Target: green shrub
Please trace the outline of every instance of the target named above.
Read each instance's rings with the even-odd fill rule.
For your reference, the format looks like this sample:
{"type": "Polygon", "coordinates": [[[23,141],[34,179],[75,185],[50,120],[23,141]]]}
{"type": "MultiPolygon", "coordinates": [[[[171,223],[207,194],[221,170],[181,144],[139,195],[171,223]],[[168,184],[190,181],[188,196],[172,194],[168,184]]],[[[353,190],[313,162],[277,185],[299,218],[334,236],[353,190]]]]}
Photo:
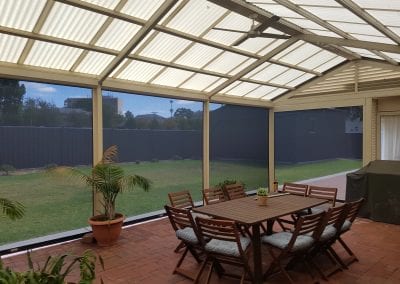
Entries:
{"type": "Polygon", "coordinates": [[[15,171],[16,170],[15,167],[11,166],[13,165],[6,164],[4,164],[0,166],[0,171],[4,173],[4,175],[8,176],[10,173],[11,172],[15,171]]]}

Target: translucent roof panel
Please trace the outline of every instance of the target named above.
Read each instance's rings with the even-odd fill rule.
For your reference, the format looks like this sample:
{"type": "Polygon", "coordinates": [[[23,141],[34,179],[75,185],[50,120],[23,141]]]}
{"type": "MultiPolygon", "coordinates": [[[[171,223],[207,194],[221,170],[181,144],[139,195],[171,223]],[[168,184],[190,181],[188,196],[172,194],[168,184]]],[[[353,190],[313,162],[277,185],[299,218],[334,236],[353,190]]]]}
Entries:
{"type": "Polygon", "coordinates": [[[223,94],[227,94],[227,92],[228,92],[232,89],[239,85],[241,83],[238,81],[236,81],[232,83],[219,92],[219,93],[223,94]]]}
{"type": "Polygon", "coordinates": [[[1,10],[0,25],[3,26],[23,30],[28,31],[32,31],[41,13],[46,2],[46,0],[32,0],[28,1],[24,0],[14,0],[10,1],[2,0],[0,2],[0,12],[1,10]]]}
{"type": "Polygon", "coordinates": [[[260,86],[261,85],[251,83],[243,82],[242,82],[238,84],[238,85],[226,92],[226,94],[236,96],[244,96],[248,93],[254,90],[260,86]]]}
{"type": "Polygon", "coordinates": [[[296,87],[301,84],[305,82],[306,81],[310,80],[311,78],[316,77],[313,74],[305,73],[304,74],[297,78],[287,83],[287,86],[292,87],[296,87]]]}
{"type": "MultiPolygon", "coordinates": [[[[368,10],[368,14],[369,13],[376,18],[385,25],[390,26],[395,26],[399,27],[400,25],[400,10],[398,11],[384,11],[368,10]]],[[[392,1],[395,2],[397,1],[392,1]]]]}
{"type": "Polygon", "coordinates": [[[306,19],[302,19],[288,18],[287,20],[303,28],[308,29],[326,30],[326,29],[313,21],[306,19]]]}
{"type": "Polygon", "coordinates": [[[187,79],[195,73],[179,69],[173,68],[167,68],[151,82],[154,84],[168,86],[173,87],[177,87],[181,84],[187,79]]]}
{"type": "MultiPolygon", "coordinates": [[[[317,4],[321,6],[341,7],[340,3],[339,5],[335,0],[318,0],[317,4]]],[[[298,5],[304,4],[307,5],[311,5],[316,3],[314,1],[306,0],[292,0],[290,1],[298,5]]]]}
{"type": "Polygon", "coordinates": [[[337,56],[332,59],[328,61],[327,62],[322,64],[313,70],[320,72],[324,72],[341,63],[346,60],[346,59],[340,56],[337,56]]]}
{"type": "Polygon", "coordinates": [[[81,0],[95,5],[96,5],[110,9],[114,9],[120,1],[121,0],[81,0]]]}
{"type": "Polygon", "coordinates": [[[228,32],[217,30],[210,30],[204,37],[205,39],[219,43],[230,46],[231,45],[243,35],[240,33],[232,32],[228,32]]]}
{"type": "Polygon", "coordinates": [[[274,41],[259,52],[257,53],[262,56],[266,54],[274,49],[286,41],[282,39],[278,39],[274,41]]]}
{"type": "Polygon", "coordinates": [[[75,62],[82,52],[83,50],[77,48],[44,42],[39,41],[35,41],[30,52],[25,61],[25,64],[30,65],[41,67],[45,67],[50,68],[64,70],[69,70],[75,62]]]}
{"type": "Polygon", "coordinates": [[[257,88],[247,93],[245,97],[252,98],[259,98],[263,97],[269,93],[270,93],[278,88],[275,87],[262,85],[257,88]]]}
{"type": "Polygon", "coordinates": [[[221,78],[219,77],[213,76],[205,74],[196,74],[193,76],[181,85],[180,88],[191,89],[201,91],[205,89],[221,78]]]}
{"type": "Polygon", "coordinates": [[[210,61],[223,52],[223,50],[208,46],[201,44],[194,44],[193,46],[188,49],[185,53],[176,60],[176,63],[193,67],[200,68],[201,68],[210,62],[210,61]]]}
{"type": "Polygon", "coordinates": [[[273,59],[277,59],[284,62],[291,64],[296,65],[314,55],[321,50],[320,48],[316,46],[311,44],[306,43],[291,51],[282,56],[281,54],[276,55],[273,59]]]}
{"type": "Polygon", "coordinates": [[[269,64],[268,66],[259,72],[250,77],[251,79],[264,81],[268,81],[279,75],[284,72],[289,70],[289,68],[279,65],[273,64],[269,64]]]}
{"type": "Polygon", "coordinates": [[[159,33],[143,50],[140,55],[157,59],[165,61],[170,61],[174,60],[176,56],[180,54],[185,48],[191,44],[190,40],[186,40],[178,37],[163,33],[159,33]]]}
{"type": "Polygon", "coordinates": [[[380,43],[394,44],[396,43],[387,37],[382,37],[374,36],[364,35],[352,34],[352,36],[353,36],[357,39],[365,41],[370,41],[380,43]]]}
{"type": "Polygon", "coordinates": [[[279,58],[287,54],[288,54],[293,51],[300,47],[304,44],[306,43],[303,41],[298,41],[296,42],[285,49],[276,55],[275,58],[279,58]]]}
{"type": "Polygon", "coordinates": [[[144,62],[133,60],[117,77],[117,78],[122,79],[141,82],[146,83],[150,81],[155,75],[161,71],[164,67],[160,65],[152,64],[144,62]],[[140,70],[140,72],[137,71],[140,70]]]}
{"type": "Polygon", "coordinates": [[[288,91],[286,89],[278,88],[277,89],[269,93],[261,98],[263,100],[271,100],[284,93],[288,91]]]}
{"type": "Polygon", "coordinates": [[[240,64],[235,68],[231,70],[228,74],[229,75],[234,75],[239,72],[241,71],[250,65],[257,60],[253,58],[249,58],[251,59],[248,59],[242,63],[240,64]]]}
{"type": "Polygon", "coordinates": [[[149,1],[149,0],[145,1],[141,0],[129,0],[124,6],[121,10],[122,13],[128,14],[135,17],[147,20],[151,17],[162,4],[165,1],[161,0],[153,0],[149,1]]]}
{"type": "MultiPolygon", "coordinates": [[[[328,7],[308,6],[301,6],[301,7],[315,15],[324,20],[333,21],[337,21],[339,18],[341,22],[355,23],[365,23],[364,21],[348,10],[342,7],[328,7]]],[[[315,4],[316,4],[320,1],[316,1],[315,4]]]]}
{"type": "Polygon", "coordinates": [[[319,52],[310,57],[299,64],[298,65],[305,68],[313,70],[322,64],[334,58],[336,55],[332,53],[325,50],[323,50],[319,52]]]}
{"type": "Polygon", "coordinates": [[[88,53],[76,69],[77,72],[99,75],[105,68],[105,67],[116,57],[111,55],[95,52],[88,52],[88,53]]]}
{"type": "Polygon", "coordinates": [[[291,69],[283,73],[269,81],[269,82],[277,84],[285,85],[289,83],[291,81],[296,79],[301,76],[305,74],[305,72],[293,69],[291,69]]]}
{"type": "Polygon", "coordinates": [[[378,59],[382,59],[381,57],[377,55],[366,49],[357,48],[347,47],[346,48],[360,55],[365,57],[369,57],[378,59]]]}
{"type": "Polygon", "coordinates": [[[230,13],[227,15],[220,21],[218,23],[216,26],[218,28],[230,29],[240,31],[245,31],[243,32],[249,31],[253,22],[253,21],[247,17],[245,17],[239,14],[235,13],[230,13]]]}
{"type": "Polygon", "coordinates": [[[237,46],[237,48],[250,52],[255,53],[257,53],[264,50],[267,47],[273,44],[276,40],[272,38],[265,38],[259,37],[257,38],[251,38],[244,41],[244,42],[237,46]]]}
{"type": "Polygon", "coordinates": [[[252,70],[246,74],[245,73],[244,78],[249,78],[253,76],[263,70],[270,65],[272,64],[268,62],[266,62],[262,64],[252,70]]]}
{"type": "Polygon", "coordinates": [[[222,54],[209,64],[204,69],[221,73],[227,73],[237,67],[246,60],[248,59],[248,57],[230,52],[225,52],[222,54]]]}
{"type": "Polygon", "coordinates": [[[396,53],[383,52],[384,54],[390,57],[399,62],[400,62],[400,54],[396,53]]]}
{"type": "Polygon", "coordinates": [[[218,86],[223,83],[227,81],[227,79],[225,78],[221,78],[206,88],[204,91],[209,92],[211,91],[218,86]]]}
{"type": "Polygon", "coordinates": [[[135,34],[140,30],[141,26],[137,25],[131,23],[116,19],[114,19],[108,27],[100,37],[95,44],[104,47],[117,50],[122,50],[135,34]]]}
{"type": "Polygon", "coordinates": [[[281,5],[275,4],[266,4],[262,3],[259,1],[250,1],[248,2],[253,2],[254,5],[259,7],[273,14],[281,17],[300,18],[304,18],[304,17],[297,13],[281,5]]]}
{"type": "Polygon", "coordinates": [[[395,9],[400,10],[400,1],[392,0],[353,0],[356,4],[363,8],[370,9],[395,9]]]}
{"type": "Polygon", "coordinates": [[[169,22],[167,26],[180,31],[198,36],[203,33],[216,21],[226,12],[226,9],[205,0],[190,0],[179,13],[169,22]]]}
{"type": "Polygon", "coordinates": [[[0,61],[6,62],[17,63],[20,56],[24,48],[27,41],[27,39],[13,36],[5,34],[0,34],[0,61]]]}
{"type": "Polygon", "coordinates": [[[375,36],[382,36],[384,35],[371,26],[364,23],[353,23],[335,22],[331,21],[329,23],[347,33],[354,34],[361,34],[375,36]]]}
{"type": "Polygon", "coordinates": [[[56,2],[48,16],[40,32],[40,33],[61,38],[80,42],[89,43],[95,35],[107,18],[107,17],[93,12],[56,2]]]}

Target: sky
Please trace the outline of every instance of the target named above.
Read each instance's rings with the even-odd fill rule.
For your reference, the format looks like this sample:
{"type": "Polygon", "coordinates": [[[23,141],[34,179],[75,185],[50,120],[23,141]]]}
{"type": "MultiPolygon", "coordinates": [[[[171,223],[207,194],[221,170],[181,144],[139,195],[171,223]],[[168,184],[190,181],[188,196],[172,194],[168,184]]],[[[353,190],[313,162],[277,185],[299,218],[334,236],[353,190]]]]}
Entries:
{"type": "MultiPolygon", "coordinates": [[[[173,111],[181,107],[188,108],[194,111],[202,110],[202,103],[200,102],[174,99],[123,93],[103,90],[103,95],[111,96],[119,98],[122,102],[122,112],[131,111],[134,116],[145,114],[156,113],[164,117],[170,117],[171,99],[173,111]]],[[[20,83],[25,85],[26,89],[25,99],[30,98],[40,98],[46,101],[54,104],[58,107],[64,107],[64,100],[68,98],[91,98],[91,89],[50,84],[22,81],[20,83]]],[[[209,109],[213,110],[219,108],[220,104],[211,104],[209,109]]]]}

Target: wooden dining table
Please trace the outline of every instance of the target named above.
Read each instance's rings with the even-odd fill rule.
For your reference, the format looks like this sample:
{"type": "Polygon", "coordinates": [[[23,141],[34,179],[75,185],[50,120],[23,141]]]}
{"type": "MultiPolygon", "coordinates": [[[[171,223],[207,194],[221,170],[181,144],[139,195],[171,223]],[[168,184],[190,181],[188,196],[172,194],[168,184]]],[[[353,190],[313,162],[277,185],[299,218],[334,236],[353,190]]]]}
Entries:
{"type": "Polygon", "coordinates": [[[253,250],[254,274],[254,283],[263,283],[262,259],[261,252],[261,239],[260,228],[263,222],[267,221],[267,234],[271,234],[273,224],[275,219],[295,212],[317,206],[327,202],[327,200],[300,196],[285,193],[281,193],[270,196],[266,206],[258,205],[256,196],[251,196],[214,204],[200,207],[193,208],[194,212],[205,214],[218,218],[229,219],[246,226],[251,226],[252,230],[251,238],[253,250]]]}

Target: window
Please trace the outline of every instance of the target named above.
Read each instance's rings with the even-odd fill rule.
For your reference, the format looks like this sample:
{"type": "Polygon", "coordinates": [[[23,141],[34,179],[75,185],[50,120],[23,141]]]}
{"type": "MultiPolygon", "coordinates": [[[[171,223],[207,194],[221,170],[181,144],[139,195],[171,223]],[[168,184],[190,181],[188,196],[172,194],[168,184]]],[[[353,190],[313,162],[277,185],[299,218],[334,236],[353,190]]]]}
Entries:
{"type": "Polygon", "coordinates": [[[87,226],[87,219],[91,214],[91,191],[83,186],[73,184],[66,178],[57,179],[46,173],[47,168],[55,166],[76,166],[85,171],[92,163],[92,127],[91,90],[87,89],[6,79],[1,79],[0,84],[0,162],[2,169],[0,176],[0,196],[9,199],[21,202],[26,208],[26,214],[21,220],[13,221],[3,218],[0,224],[0,244],[9,243],[32,238],[79,228],[87,226]]]}
{"type": "Polygon", "coordinates": [[[167,193],[189,189],[194,200],[201,201],[202,172],[202,103],[193,101],[175,100],[151,96],[103,91],[104,149],[112,145],[117,145],[119,152],[119,161],[124,167],[127,173],[138,174],[152,180],[152,187],[149,192],[143,192],[141,188],[130,192],[125,192],[118,197],[117,204],[117,210],[129,216],[136,215],[161,209],[168,201],[167,193]]]}

